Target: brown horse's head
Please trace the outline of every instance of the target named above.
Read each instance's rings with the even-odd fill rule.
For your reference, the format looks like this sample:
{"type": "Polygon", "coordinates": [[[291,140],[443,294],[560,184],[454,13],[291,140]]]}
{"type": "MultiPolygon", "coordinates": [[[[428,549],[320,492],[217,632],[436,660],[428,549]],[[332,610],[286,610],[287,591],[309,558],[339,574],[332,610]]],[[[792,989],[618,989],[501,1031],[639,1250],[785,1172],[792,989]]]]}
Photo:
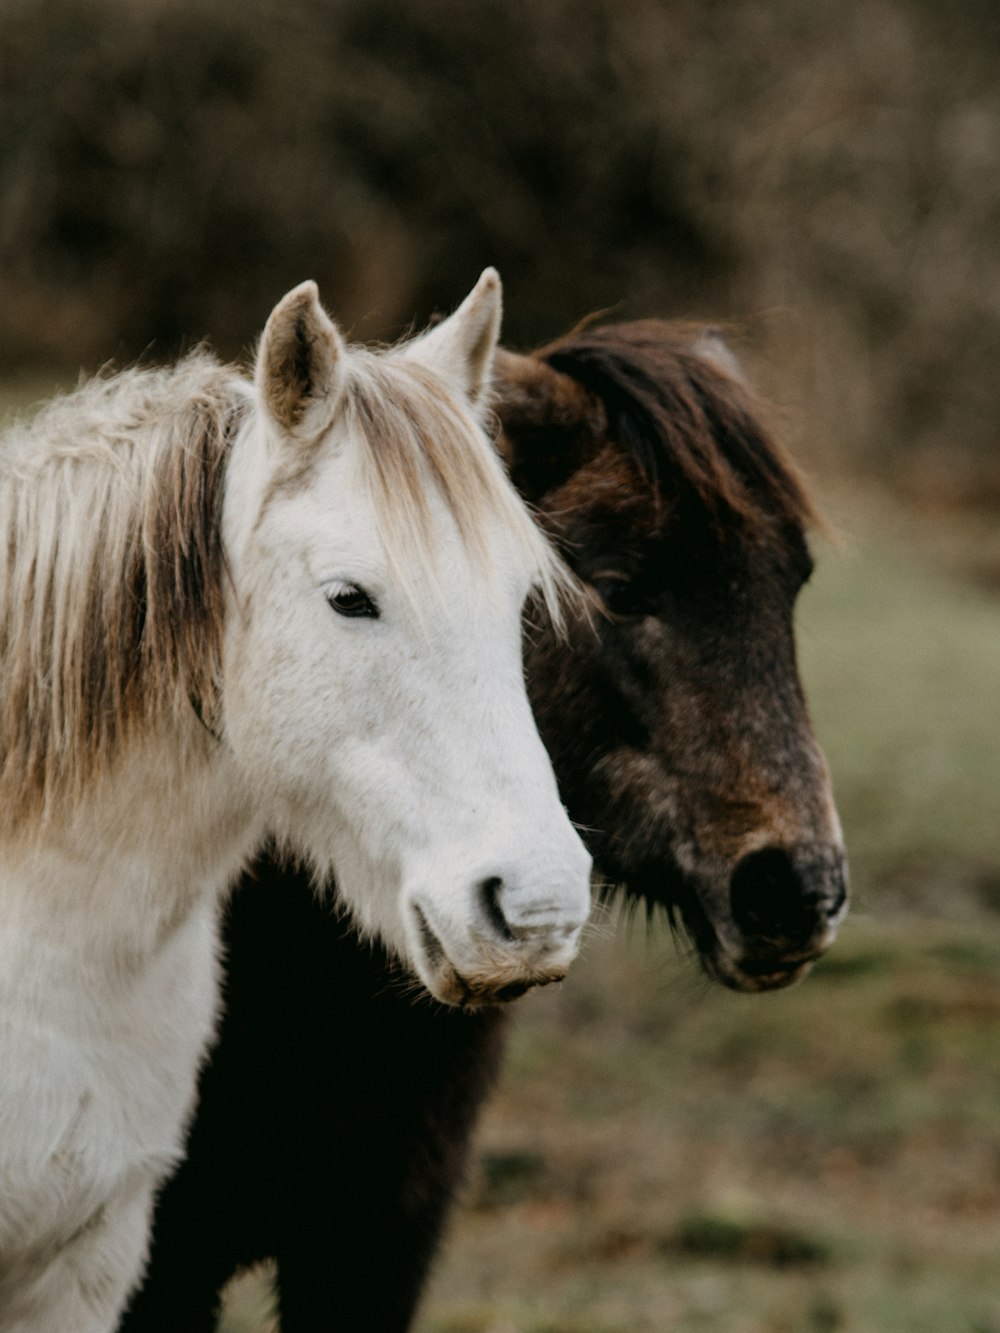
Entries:
{"type": "Polygon", "coordinates": [[[737,990],[779,987],[799,977],[830,943],[847,903],[845,858],[827,767],[811,729],[795,660],[793,605],[813,566],[804,534],[815,516],[804,490],[755,411],[753,398],[720,343],[698,330],[646,321],[590,329],[526,358],[502,353],[496,402],[511,473],[595,598],[593,624],[581,618],[570,626],[570,649],[544,628],[530,635],[526,649],[533,706],[569,809],[608,881],[682,919],[708,973],[737,990]]]}

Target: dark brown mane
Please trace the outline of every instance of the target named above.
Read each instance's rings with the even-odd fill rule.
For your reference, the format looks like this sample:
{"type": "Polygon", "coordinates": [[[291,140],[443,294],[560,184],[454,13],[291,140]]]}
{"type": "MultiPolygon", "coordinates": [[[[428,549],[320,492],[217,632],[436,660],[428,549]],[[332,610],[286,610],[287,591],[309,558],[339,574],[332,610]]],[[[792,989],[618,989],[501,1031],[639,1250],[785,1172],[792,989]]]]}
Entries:
{"type": "Polygon", "coordinates": [[[748,537],[760,540],[777,524],[790,523],[801,529],[822,524],[795,469],[764,422],[764,411],[749,388],[724,366],[727,354],[720,343],[714,356],[712,332],[701,327],[652,319],[589,328],[560,339],[539,351],[536,356],[588,389],[604,407],[611,436],[660,491],[679,487],[696,500],[716,527],[736,527],[748,537]]]}

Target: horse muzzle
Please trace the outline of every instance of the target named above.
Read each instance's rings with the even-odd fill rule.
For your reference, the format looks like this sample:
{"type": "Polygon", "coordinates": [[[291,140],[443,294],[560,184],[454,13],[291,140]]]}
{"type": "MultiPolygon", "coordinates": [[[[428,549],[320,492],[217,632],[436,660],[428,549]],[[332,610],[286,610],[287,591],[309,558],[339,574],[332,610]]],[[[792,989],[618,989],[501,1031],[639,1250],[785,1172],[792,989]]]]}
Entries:
{"type": "Polygon", "coordinates": [[[832,943],[849,904],[845,855],[839,847],[799,849],[770,846],[749,853],[738,862],[732,873],[724,906],[714,911],[689,901],[681,910],[707,974],[732,989],[749,993],[786,987],[804,977],[832,943]]]}
{"type": "Polygon", "coordinates": [[[569,893],[529,896],[513,890],[501,876],[493,875],[477,879],[470,901],[470,918],[460,924],[444,916],[428,895],[414,895],[409,902],[411,958],[418,975],[431,994],[442,1003],[467,1008],[499,1004],[518,998],[530,989],[561,981],[577,952],[590,907],[589,889],[584,885],[569,893]]]}

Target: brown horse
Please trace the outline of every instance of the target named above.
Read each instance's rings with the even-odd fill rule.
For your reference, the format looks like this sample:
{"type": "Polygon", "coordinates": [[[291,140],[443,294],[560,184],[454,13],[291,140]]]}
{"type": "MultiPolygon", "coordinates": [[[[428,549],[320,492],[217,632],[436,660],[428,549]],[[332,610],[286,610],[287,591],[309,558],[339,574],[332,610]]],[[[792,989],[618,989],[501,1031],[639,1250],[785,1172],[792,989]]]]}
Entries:
{"type": "MultiPolygon", "coordinates": [[[[721,343],[706,332],[655,321],[598,327],[566,338],[532,356],[502,355],[496,392],[503,448],[513,477],[594,595],[598,615],[572,623],[567,642],[540,625],[525,634],[532,702],[569,811],[584,831],[605,881],[685,928],[707,973],[736,990],[759,991],[795,981],[829,944],[846,903],[844,855],[826,767],[811,730],[796,667],[792,620],[795,599],[812,568],[805,535],[815,513],[721,343]]],[[[500,1061],[503,1011],[461,1013],[412,1002],[388,958],[361,943],[297,871],[265,858],[233,898],[227,925],[227,1008],[213,1062],[205,1072],[187,1159],[161,1199],[148,1278],[122,1328],[131,1333],[211,1330],[217,1291],[238,1264],[277,1257],[283,1333],[402,1333],[410,1323],[464,1161],[474,1119],[500,1061]]]]}

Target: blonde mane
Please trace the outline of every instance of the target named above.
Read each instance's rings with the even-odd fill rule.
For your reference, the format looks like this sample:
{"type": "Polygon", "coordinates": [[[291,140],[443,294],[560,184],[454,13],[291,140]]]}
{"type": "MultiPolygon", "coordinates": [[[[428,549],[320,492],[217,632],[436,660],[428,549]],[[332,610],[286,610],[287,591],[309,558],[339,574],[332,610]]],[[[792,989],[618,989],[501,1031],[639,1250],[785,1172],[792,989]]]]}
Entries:
{"type": "Polygon", "coordinates": [[[0,442],[0,585],[3,602],[0,643],[3,698],[0,707],[0,820],[6,830],[78,797],[124,743],[192,699],[207,698],[219,674],[222,641],[224,560],[220,524],[225,458],[245,408],[232,374],[203,352],[168,370],[135,369],[93,381],[47,406],[32,422],[15,425],[0,442]]]}
{"type": "MultiPolygon", "coordinates": [[[[76,801],[128,742],[191,708],[208,723],[215,713],[221,670],[226,575],[221,523],[226,464],[231,445],[253,410],[249,388],[237,372],[200,350],[171,369],[136,369],[91,381],[5,433],[0,442],[0,581],[4,601],[0,626],[0,830],[9,831],[76,801]]],[[[561,597],[571,581],[511,488],[488,442],[471,448],[472,422],[432,375],[406,360],[351,349],[345,407],[366,446],[367,475],[387,547],[403,584],[414,560],[433,570],[428,480],[439,490],[473,556],[485,522],[502,522],[533,562],[547,607],[558,618],[561,597]]],[[[306,466],[282,484],[305,484],[306,466]]]]}

